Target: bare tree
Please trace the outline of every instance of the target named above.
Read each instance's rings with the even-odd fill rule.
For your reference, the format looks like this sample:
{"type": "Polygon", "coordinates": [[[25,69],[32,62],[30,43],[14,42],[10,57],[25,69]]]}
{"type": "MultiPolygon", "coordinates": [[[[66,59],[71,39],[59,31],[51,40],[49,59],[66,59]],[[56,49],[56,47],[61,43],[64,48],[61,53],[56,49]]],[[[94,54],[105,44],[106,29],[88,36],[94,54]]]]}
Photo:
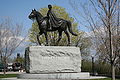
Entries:
{"type": "Polygon", "coordinates": [[[4,65],[4,75],[6,72],[6,68],[7,60],[15,50],[22,42],[25,38],[21,39],[19,38],[21,34],[22,30],[22,26],[18,24],[14,25],[12,23],[10,20],[11,19],[3,19],[5,20],[1,20],[0,25],[0,51],[1,59],[4,65]]]}
{"type": "Polygon", "coordinates": [[[82,17],[88,24],[84,25],[89,27],[90,30],[91,28],[92,37],[94,40],[94,42],[93,42],[95,46],[97,51],[102,54],[105,60],[110,62],[111,66],[111,70],[112,80],[115,80],[115,67],[118,62],[120,58],[120,53],[119,49],[120,45],[120,27],[119,22],[120,24],[119,19],[120,19],[119,17],[120,15],[119,0],[88,0],[88,2],[90,5],[86,7],[85,5],[81,7],[83,7],[83,13],[85,13],[81,15],[80,12],[77,10],[79,10],[78,5],[76,9],[76,6],[73,6],[77,3],[70,1],[70,2],[75,11],[80,14],[80,16],[82,16],[82,17]],[[90,11],[91,10],[93,11],[90,11]]]}

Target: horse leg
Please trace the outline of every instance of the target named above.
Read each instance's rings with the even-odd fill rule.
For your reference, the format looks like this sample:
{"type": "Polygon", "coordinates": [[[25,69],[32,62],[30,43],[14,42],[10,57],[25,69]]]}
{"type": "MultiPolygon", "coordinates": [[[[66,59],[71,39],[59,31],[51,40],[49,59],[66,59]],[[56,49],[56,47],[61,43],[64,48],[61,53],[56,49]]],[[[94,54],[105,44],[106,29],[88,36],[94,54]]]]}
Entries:
{"type": "Polygon", "coordinates": [[[41,44],[41,43],[39,39],[39,36],[43,34],[43,32],[39,32],[39,34],[37,34],[37,41],[40,46],[41,44]]]}
{"type": "Polygon", "coordinates": [[[68,38],[68,42],[67,46],[70,46],[71,42],[70,40],[70,36],[67,30],[64,31],[66,35],[68,38]]]}
{"type": "Polygon", "coordinates": [[[37,41],[40,46],[41,44],[39,38],[40,35],[38,33],[37,37],[37,41]]]}
{"type": "Polygon", "coordinates": [[[57,41],[57,46],[62,37],[62,31],[59,31],[59,37],[57,41]]]}
{"type": "Polygon", "coordinates": [[[44,32],[44,33],[46,40],[46,44],[44,45],[48,46],[48,39],[47,32],[44,32]]]}

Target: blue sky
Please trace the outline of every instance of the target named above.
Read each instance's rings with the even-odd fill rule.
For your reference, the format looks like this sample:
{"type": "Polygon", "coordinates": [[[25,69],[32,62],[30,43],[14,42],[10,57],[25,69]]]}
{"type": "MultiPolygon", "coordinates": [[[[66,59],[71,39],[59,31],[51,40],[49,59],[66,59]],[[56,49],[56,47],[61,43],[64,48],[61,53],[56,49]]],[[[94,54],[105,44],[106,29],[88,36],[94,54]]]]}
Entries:
{"type": "MultiPolygon", "coordinates": [[[[32,20],[28,19],[28,15],[30,14],[31,10],[35,8],[35,9],[39,9],[42,8],[47,7],[48,4],[61,6],[62,7],[66,9],[66,11],[71,15],[69,16],[74,16],[79,19],[79,17],[74,11],[69,2],[69,0],[0,0],[0,18],[4,18],[8,17],[13,20],[12,21],[12,22],[20,24],[23,24],[24,30],[25,30],[24,33],[27,33],[29,29],[30,29],[32,24],[32,20]]],[[[79,25],[81,30],[82,30],[86,31],[85,27],[81,25],[79,25]]],[[[80,2],[82,1],[83,2],[87,1],[85,0],[76,0],[74,1],[80,2]]],[[[25,51],[21,49],[17,50],[21,53],[20,51],[24,51],[23,52],[25,51]]],[[[23,43],[22,45],[24,46],[23,43]]]]}
{"type": "MultiPolygon", "coordinates": [[[[45,7],[47,7],[48,4],[57,5],[62,7],[66,9],[66,10],[70,15],[71,16],[76,15],[77,19],[79,17],[74,11],[70,4],[69,5],[69,0],[0,0],[0,18],[9,17],[11,18],[13,22],[23,24],[23,26],[27,31],[30,27],[31,28],[32,21],[28,19],[28,15],[30,14],[31,10],[35,8],[35,9],[39,9],[45,7]]],[[[81,29],[84,30],[85,30],[83,26],[81,29]]],[[[78,1],[84,1],[82,0],[75,0],[78,1]]]]}

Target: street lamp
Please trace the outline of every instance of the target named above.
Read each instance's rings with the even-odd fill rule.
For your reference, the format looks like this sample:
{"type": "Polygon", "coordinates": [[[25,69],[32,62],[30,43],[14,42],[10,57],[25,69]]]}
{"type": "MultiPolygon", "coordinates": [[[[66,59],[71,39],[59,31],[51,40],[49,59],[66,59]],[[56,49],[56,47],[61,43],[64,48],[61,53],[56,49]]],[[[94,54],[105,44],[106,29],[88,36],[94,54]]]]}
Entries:
{"type": "Polygon", "coordinates": [[[90,56],[92,57],[92,74],[94,77],[94,55],[90,56]]]}

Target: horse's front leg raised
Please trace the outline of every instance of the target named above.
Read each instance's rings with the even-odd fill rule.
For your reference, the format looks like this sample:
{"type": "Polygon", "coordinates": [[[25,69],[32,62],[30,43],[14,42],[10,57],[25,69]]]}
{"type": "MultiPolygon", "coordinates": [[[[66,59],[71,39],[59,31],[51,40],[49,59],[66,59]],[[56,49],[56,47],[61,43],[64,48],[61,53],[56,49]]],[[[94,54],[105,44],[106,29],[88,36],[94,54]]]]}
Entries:
{"type": "Polygon", "coordinates": [[[46,44],[44,45],[48,46],[48,37],[47,32],[44,32],[44,33],[46,40],[46,44]]]}

